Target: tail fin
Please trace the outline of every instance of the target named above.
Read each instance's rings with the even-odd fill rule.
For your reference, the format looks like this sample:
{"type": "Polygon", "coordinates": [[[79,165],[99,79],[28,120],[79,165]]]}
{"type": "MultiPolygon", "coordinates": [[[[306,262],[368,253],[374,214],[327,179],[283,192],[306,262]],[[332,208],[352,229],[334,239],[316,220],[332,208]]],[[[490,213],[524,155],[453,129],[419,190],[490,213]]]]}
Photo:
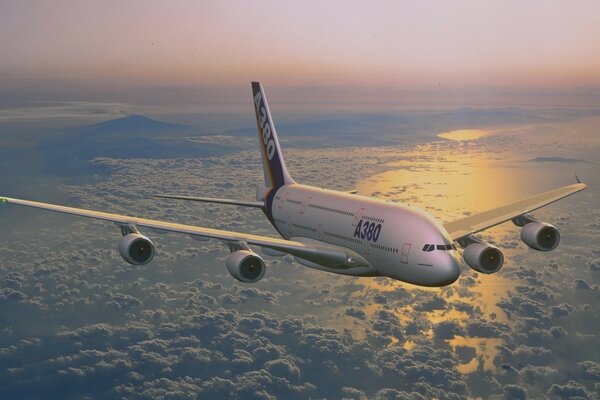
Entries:
{"type": "Polygon", "coordinates": [[[255,109],[256,120],[263,165],[265,184],[266,188],[277,188],[287,184],[295,183],[289,174],[286,167],[273,122],[262,85],[258,82],[252,82],[252,86],[255,109]]]}

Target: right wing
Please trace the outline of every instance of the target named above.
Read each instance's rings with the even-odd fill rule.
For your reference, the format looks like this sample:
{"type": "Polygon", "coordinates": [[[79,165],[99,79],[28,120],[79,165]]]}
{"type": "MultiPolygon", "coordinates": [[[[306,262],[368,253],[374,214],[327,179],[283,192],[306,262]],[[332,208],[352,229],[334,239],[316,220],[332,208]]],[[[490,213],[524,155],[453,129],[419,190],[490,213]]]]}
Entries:
{"type": "Polygon", "coordinates": [[[217,239],[231,244],[242,243],[264,247],[282,252],[332,268],[346,269],[353,268],[370,268],[370,264],[361,256],[353,250],[339,246],[316,243],[308,243],[264,236],[206,228],[121,215],[45,203],[6,197],[0,197],[0,203],[9,203],[73,215],[110,221],[122,226],[138,226],[147,227],[159,231],[166,231],[182,233],[197,237],[217,239]]]}
{"type": "Polygon", "coordinates": [[[543,193],[497,208],[476,214],[445,224],[444,227],[454,241],[475,233],[479,232],[540,208],[585,189],[587,185],[583,183],[577,178],[577,183],[543,193]]]}

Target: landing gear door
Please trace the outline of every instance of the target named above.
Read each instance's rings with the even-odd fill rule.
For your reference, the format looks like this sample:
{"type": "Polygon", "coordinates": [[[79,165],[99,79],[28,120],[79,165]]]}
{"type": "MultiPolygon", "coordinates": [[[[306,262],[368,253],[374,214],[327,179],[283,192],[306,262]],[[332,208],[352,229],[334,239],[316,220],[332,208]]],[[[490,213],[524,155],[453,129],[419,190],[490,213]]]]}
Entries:
{"type": "Polygon", "coordinates": [[[311,199],[311,197],[307,197],[303,203],[302,204],[299,213],[303,215],[306,209],[310,203],[311,199]]]}
{"type": "Polygon", "coordinates": [[[411,247],[411,244],[407,243],[405,243],[402,245],[400,262],[404,264],[408,264],[408,258],[411,247]]]}
{"type": "Polygon", "coordinates": [[[360,208],[355,214],[352,224],[352,226],[356,226],[360,220],[361,220],[365,210],[363,209],[365,208],[360,208]]]}
{"type": "Polygon", "coordinates": [[[286,191],[281,197],[280,200],[278,204],[278,208],[281,209],[284,207],[285,203],[286,202],[289,195],[289,192],[286,191]]]}
{"type": "Polygon", "coordinates": [[[370,255],[370,243],[368,240],[364,239],[362,239],[363,251],[366,256],[370,255]]]}

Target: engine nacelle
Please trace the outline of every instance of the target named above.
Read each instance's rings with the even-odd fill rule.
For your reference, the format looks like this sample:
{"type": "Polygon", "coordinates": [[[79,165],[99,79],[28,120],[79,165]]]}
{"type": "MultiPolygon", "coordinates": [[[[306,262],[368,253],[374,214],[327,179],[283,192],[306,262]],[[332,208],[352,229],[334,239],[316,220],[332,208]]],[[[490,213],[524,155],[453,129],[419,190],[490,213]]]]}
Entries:
{"type": "Polygon", "coordinates": [[[502,267],[504,261],[504,257],[501,251],[496,247],[489,244],[476,242],[468,245],[463,252],[463,257],[465,261],[470,267],[479,272],[486,274],[490,274],[498,272],[502,267]]]}
{"type": "Polygon", "coordinates": [[[122,237],[118,246],[119,252],[123,259],[129,263],[135,265],[144,265],[148,263],[153,259],[155,251],[154,246],[150,239],[138,233],[129,233],[122,237]]]}
{"type": "Polygon", "coordinates": [[[237,250],[229,255],[226,261],[226,265],[229,272],[233,277],[242,282],[247,283],[255,283],[262,279],[265,273],[266,268],[263,259],[254,252],[247,250],[237,250]]]}
{"type": "Polygon", "coordinates": [[[549,251],[555,249],[558,245],[560,241],[560,234],[557,228],[549,224],[542,222],[529,222],[521,230],[521,240],[528,246],[533,249],[540,251],[549,251]]]}

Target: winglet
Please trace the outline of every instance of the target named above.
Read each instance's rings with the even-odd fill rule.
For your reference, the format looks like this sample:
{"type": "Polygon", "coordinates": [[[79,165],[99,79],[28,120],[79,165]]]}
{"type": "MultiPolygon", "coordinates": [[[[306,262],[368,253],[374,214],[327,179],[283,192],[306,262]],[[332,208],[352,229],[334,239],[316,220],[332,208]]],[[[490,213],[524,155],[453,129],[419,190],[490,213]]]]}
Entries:
{"type": "Polygon", "coordinates": [[[583,183],[577,175],[575,175],[575,176],[577,183],[583,183]]]}

